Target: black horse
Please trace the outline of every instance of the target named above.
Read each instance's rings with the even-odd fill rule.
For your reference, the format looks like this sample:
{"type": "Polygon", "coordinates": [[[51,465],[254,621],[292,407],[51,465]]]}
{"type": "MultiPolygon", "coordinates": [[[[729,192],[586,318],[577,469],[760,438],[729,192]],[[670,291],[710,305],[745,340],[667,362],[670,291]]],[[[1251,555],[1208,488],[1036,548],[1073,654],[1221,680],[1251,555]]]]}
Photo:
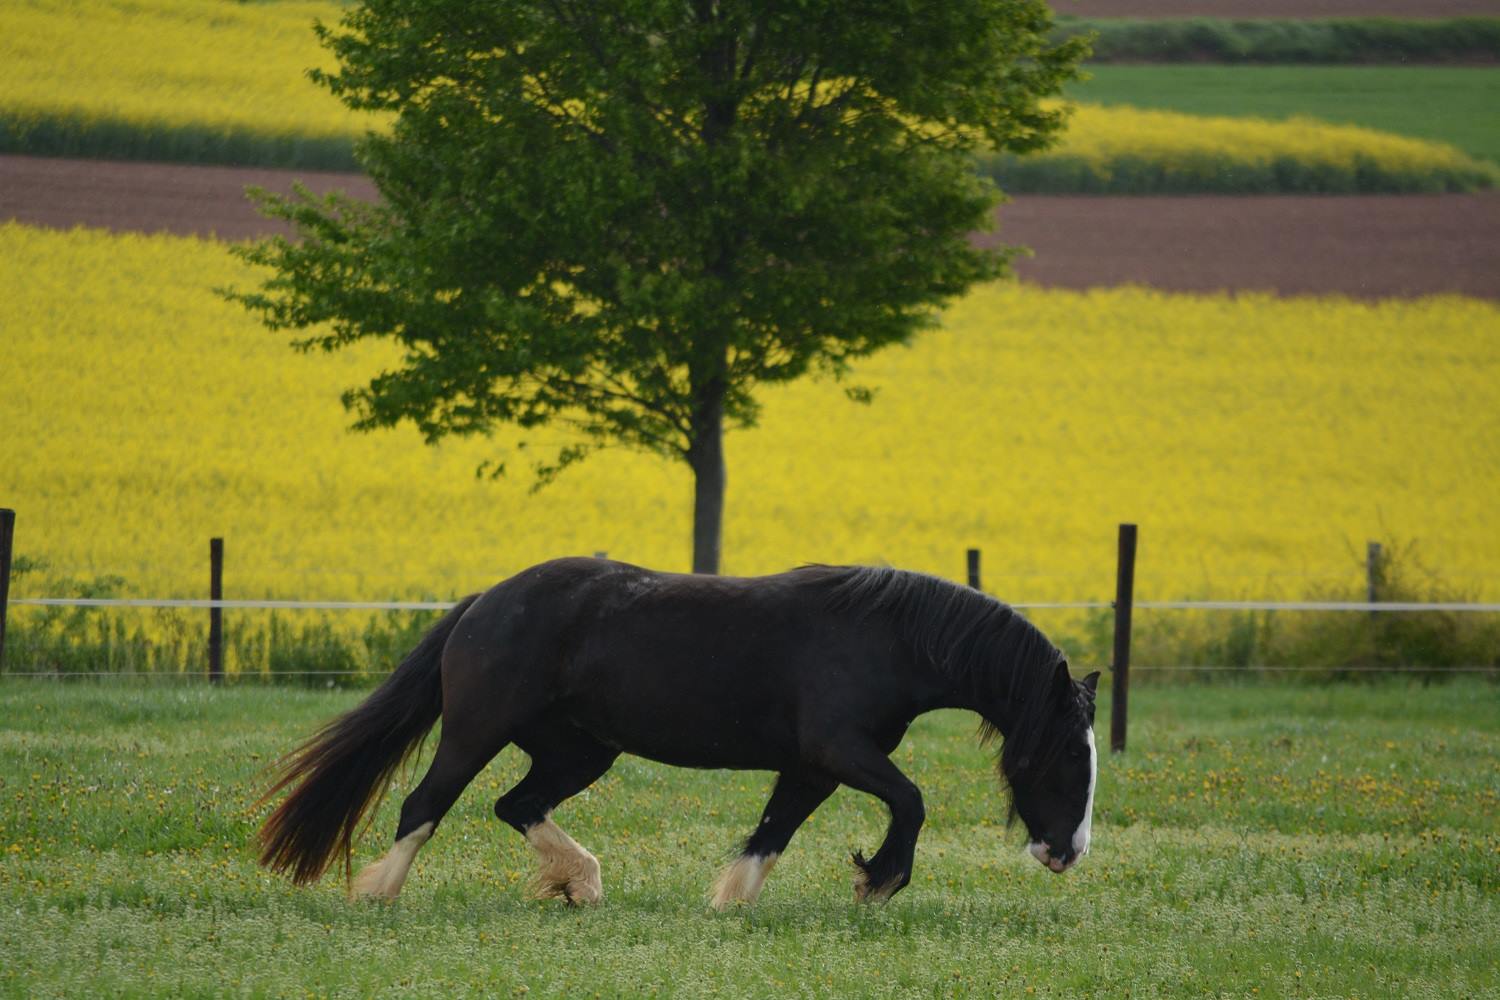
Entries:
{"type": "Polygon", "coordinates": [[[540,856],[535,892],[579,903],[602,899],[598,861],[551,821],[551,810],[604,775],[622,751],[679,766],[768,770],[779,774],[762,819],[713,890],[713,906],[755,900],[772,865],[800,825],[841,783],[881,798],[892,814],[886,838],[872,858],[855,855],[857,899],[882,901],[909,883],[924,808],[920,790],[888,759],[916,715],[945,706],[976,711],[986,737],[1002,736],[999,766],[1038,861],[1060,873],[1088,849],[1097,761],[1092,730],[1097,672],[1076,683],[1061,652],[1012,608],[982,594],[930,576],[882,568],[811,566],[760,579],[665,574],[602,559],[560,559],[531,568],[452,608],[369,699],[328,725],[285,759],[270,795],[297,786],[261,828],[261,863],[302,883],[316,880],[340,853],[348,876],[350,847],[362,816],[380,798],[393,772],[441,716],[441,736],[430,769],[403,804],[393,849],[352,880],[351,895],[396,897],[417,852],[474,776],[511,742],[531,756],[530,770],[495,806],[496,815],[522,833],[540,856]]]}

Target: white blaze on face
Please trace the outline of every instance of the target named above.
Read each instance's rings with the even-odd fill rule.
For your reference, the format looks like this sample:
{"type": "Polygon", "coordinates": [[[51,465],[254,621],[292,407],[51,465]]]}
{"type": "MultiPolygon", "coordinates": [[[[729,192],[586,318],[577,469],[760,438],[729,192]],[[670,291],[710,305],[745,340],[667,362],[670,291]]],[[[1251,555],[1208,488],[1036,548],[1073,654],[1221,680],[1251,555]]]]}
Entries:
{"type": "Polygon", "coordinates": [[[1097,776],[1097,750],[1093,730],[1091,726],[1087,731],[1086,735],[1090,759],[1090,776],[1085,809],[1082,819],[1072,838],[1072,848],[1075,861],[1087,852],[1091,833],[1091,820],[1097,776]]]}

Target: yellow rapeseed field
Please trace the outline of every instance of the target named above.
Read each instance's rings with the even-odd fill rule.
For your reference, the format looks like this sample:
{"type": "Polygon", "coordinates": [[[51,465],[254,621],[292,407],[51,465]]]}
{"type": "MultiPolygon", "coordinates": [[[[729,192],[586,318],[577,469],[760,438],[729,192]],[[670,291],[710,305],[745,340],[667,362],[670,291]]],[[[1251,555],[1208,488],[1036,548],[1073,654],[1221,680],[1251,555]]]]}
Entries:
{"type": "MultiPolygon", "coordinates": [[[[1334,298],[1167,294],[1137,288],[1074,293],[1005,284],[980,289],[948,310],[941,329],[863,364],[857,379],[882,388],[872,408],[848,403],[837,385],[810,382],[766,393],[763,427],[730,436],[725,571],[756,574],[810,561],[881,561],[958,577],[968,545],[984,549],[986,588],[1012,601],[1109,597],[1117,522],[1140,522],[1139,596],[1300,596],[1326,584],[1356,582],[1365,539],[1413,539],[1425,564],[1478,596],[1500,598],[1500,534],[1493,522],[1500,470],[1500,306],[1457,296],[1370,304],[1334,298]]],[[[536,496],[525,481],[476,481],[475,465],[505,448],[509,436],[426,448],[412,430],[350,435],[337,393],[380,367],[382,350],[304,357],[209,289],[251,279],[220,243],[170,237],[0,227],[0,505],[18,509],[17,553],[47,561],[52,575],[121,574],[139,596],[202,596],[209,536],[227,537],[229,596],[350,599],[459,594],[545,557],[598,551],[666,569],[688,566],[690,482],[684,469],[648,456],[620,452],[594,458],[536,496]]],[[[39,596],[31,575],[15,596],[39,596]]]]}
{"type": "Polygon", "coordinates": [[[1455,165],[1469,158],[1454,147],[1352,125],[1336,125],[1309,118],[1272,120],[1250,117],[1200,116],[1168,111],[1083,104],[1076,107],[1067,137],[1056,150],[1059,154],[1080,156],[1104,170],[1109,162],[1131,156],[1180,160],[1183,169],[1190,169],[1195,161],[1214,161],[1232,152],[1250,164],[1268,164],[1279,156],[1351,170],[1361,156],[1417,170],[1438,165],[1455,165]]]}
{"type": "Polygon", "coordinates": [[[315,20],[336,24],[341,7],[325,0],[286,0],[274,3],[236,3],[195,0],[81,0],[67,4],[18,0],[0,6],[0,112],[21,124],[57,118],[78,123],[115,122],[144,131],[189,127],[257,135],[299,134],[314,137],[358,136],[366,121],[305,77],[310,67],[333,68],[334,60],[318,43],[311,29],[315,20]]]}
{"type": "Polygon", "coordinates": [[[1075,107],[1066,136],[1052,149],[1024,162],[1033,171],[1067,169],[1071,173],[1081,173],[1084,189],[1139,188],[1131,174],[1151,172],[1166,191],[1207,187],[1270,189],[1289,183],[1285,176],[1294,165],[1299,179],[1293,182],[1314,189],[1364,189],[1360,175],[1376,170],[1393,178],[1461,177],[1488,178],[1483,186],[1491,186],[1500,172],[1453,146],[1352,125],[1336,125],[1309,118],[1275,121],[1250,117],[1201,116],[1169,111],[1082,105],[1075,107]]]}
{"type": "MultiPolygon", "coordinates": [[[[0,148],[30,152],[348,167],[346,141],[381,123],[377,118],[352,112],[305,77],[308,67],[334,68],[332,57],[319,46],[311,30],[314,19],[336,25],[342,8],[325,0],[240,4],[186,0],[86,0],[65,4],[21,0],[0,5],[0,148]]],[[[1002,185],[1017,190],[1435,190],[1494,185],[1500,171],[1447,145],[1309,120],[1281,122],[1236,118],[1209,118],[1162,111],[1081,106],[1067,135],[1054,150],[1001,168],[1002,185]]]]}

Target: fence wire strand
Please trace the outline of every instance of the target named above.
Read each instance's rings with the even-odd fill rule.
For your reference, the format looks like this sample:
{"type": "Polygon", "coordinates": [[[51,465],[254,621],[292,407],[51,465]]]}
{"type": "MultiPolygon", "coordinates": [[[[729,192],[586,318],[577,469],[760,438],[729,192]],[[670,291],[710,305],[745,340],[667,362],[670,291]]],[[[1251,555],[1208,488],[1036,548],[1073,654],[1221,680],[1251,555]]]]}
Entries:
{"type": "MultiPolygon", "coordinates": [[[[445,611],[456,606],[456,601],[308,601],[292,600],[81,598],[19,598],[8,601],[9,606],[103,608],[177,608],[184,609],[374,611],[445,611]]],[[[1132,607],[1143,610],[1171,610],[1408,613],[1500,613],[1500,603],[1272,601],[1135,601],[1132,607]]],[[[1445,674],[1449,673],[1500,674],[1500,666],[1312,666],[1154,665],[1134,664],[1132,673],[1242,673],[1445,674]]],[[[208,675],[201,671],[26,671],[0,670],[0,677],[48,679],[96,678],[165,680],[169,679],[202,680],[208,675]]],[[[226,681],[356,677],[371,680],[385,676],[384,672],[363,670],[314,671],[229,671],[220,676],[226,681]]],[[[1114,608],[1114,601],[1019,602],[1009,605],[1019,610],[1105,610],[1114,608]]]]}
{"type": "MultiPolygon", "coordinates": [[[[1353,674],[1500,674],[1500,666],[1319,666],[1297,667],[1293,666],[1173,665],[1147,665],[1131,664],[1130,673],[1210,672],[1249,675],[1264,673],[1353,674]]],[[[0,678],[52,679],[57,680],[77,679],[204,680],[210,676],[206,671],[8,671],[0,671],[0,678]]],[[[375,681],[389,676],[388,672],[351,670],[311,670],[307,671],[257,671],[227,672],[219,676],[224,681],[275,681],[288,678],[332,678],[355,677],[375,681]]],[[[1107,664],[1098,668],[1107,675],[1113,672],[1107,664]]]]}
{"type": "MultiPolygon", "coordinates": [[[[455,606],[456,601],[366,601],[246,599],[24,598],[8,601],[11,606],[110,608],[168,608],[213,609],[445,611],[455,606]]],[[[1251,600],[1150,601],[1133,601],[1133,607],[1140,610],[1161,610],[1383,612],[1500,613],[1500,603],[1412,602],[1255,601],[1251,600]]],[[[1034,602],[1007,603],[1017,610],[1100,610],[1114,608],[1114,601],[1084,601],[1034,602]]]]}
{"type": "Polygon", "coordinates": [[[327,601],[211,599],[43,598],[11,599],[11,606],[21,605],[53,607],[114,608],[165,608],[220,609],[349,610],[428,611],[446,611],[457,605],[455,601],[327,601]]]}

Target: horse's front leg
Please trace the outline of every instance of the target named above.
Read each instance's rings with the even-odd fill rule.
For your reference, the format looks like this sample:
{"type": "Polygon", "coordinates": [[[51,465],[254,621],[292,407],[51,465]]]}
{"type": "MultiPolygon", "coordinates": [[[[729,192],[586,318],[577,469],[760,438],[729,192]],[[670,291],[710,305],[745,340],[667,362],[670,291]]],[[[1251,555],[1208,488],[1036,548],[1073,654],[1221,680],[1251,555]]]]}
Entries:
{"type": "Polygon", "coordinates": [[[753,903],[758,896],[766,878],[779,856],[786,848],[796,830],[838,786],[836,779],[819,774],[783,772],[779,775],[771,797],[764,809],[760,823],[747,840],[740,855],[720,876],[714,888],[710,904],[721,911],[735,902],[753,903]]]}
{"type": "Polygon", "coordinates": [[[863,902],[885,901],[910,882],[916,843],[925,815],[921,792],[873,742],[862,739],[848,742],[833,741],[820,748],[816,758],[819,766],[842,783],[880,798],[890,810],[891,819],[885,840],[872,858],[866,859],[860,851],[852,856],[857,870],[855,889],[856,900],[863,902]]]}

